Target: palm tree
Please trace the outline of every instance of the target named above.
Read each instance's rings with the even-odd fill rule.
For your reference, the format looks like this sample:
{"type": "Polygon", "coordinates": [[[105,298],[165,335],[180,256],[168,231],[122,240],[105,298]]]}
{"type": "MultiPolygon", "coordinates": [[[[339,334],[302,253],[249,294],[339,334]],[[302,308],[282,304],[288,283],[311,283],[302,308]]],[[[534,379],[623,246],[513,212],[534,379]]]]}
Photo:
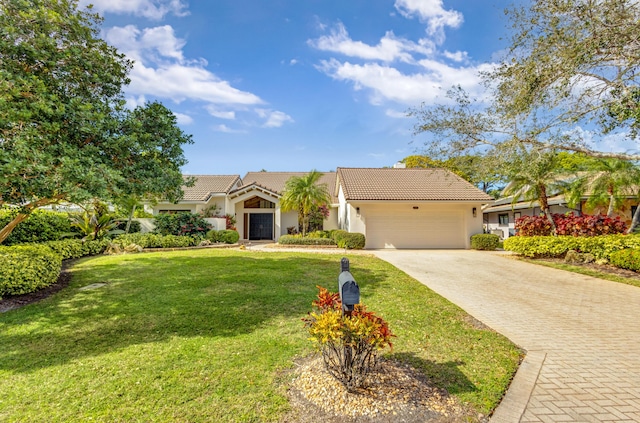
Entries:
{"type": "Polygon", "coordinates": [[[503,196],[513,196],[513,205],[521,200],[533,202],[538,201],[541,211],[546,217],[550,223],[552,228],[552,234],[556,235],[556,227],[549,209],[548,199],[549,195],[553,195],[562,185],[559,175],[559,166],[557,160],[557,154],[553,151],[545,151],[534,150],[521,152],[521,154],[513,159],[509,165],[510,182],[503,191],[503,196]]]}
{"type": "Polygon", "coordinates": [[[306,233],[310,212],[316,207],[321,206],[330,202],[330,196],[327,185],[319,182],[324,173],[314,170],[301,177],[294,176],[287,180],[280,202],[280,205],[283,212],[292,211],[298,211],[299,217],[302,221],[302,227],[303,237],[306,233]]]}
{"type": "Polygon", "coordinates": [[[637,188],[640,182],[640,168],[634,163],[617,159],[600,159],[592,162],[588,170],[572,184],[571,195],[571,203],[576,204],[586,191],[589,195],[586,204],[589,208],[604,204],[608,204],[607,216],[611,217],[616,209],[624,199],[628,195],[632,194],[632,190],[637,188]]]}

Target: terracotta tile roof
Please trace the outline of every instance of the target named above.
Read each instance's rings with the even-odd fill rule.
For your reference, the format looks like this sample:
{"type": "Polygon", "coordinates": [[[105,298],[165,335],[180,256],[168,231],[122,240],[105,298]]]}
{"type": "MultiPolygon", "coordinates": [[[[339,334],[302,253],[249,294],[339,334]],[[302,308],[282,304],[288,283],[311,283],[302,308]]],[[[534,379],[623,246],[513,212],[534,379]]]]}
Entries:
{"type": "Polygon", "coordinates": [[[183,201],[206,201],[211,194],[220,193],[228,193],[235,184],[236,182],[240,181],[240,175],[185,175],[185,177],[192,176],[196,178],[196,181],[193,187],[183,187],[184,195],[183,201]]]}
{"type": "MultiPolygon", "coordinates": [[[[293,176],[300,177],[307,175],[309,172],[248,172],[242,180],[244,186],[254,183],[277,193],[281,194],[283,191],[287,180],[293,176]]],[[[336,180],[336,172],[320,172],[324,174],[320,179],[320,183],[326,183],[332,198],[332,202],[337,204],[337,199],[333,196],[336,180]]]]}
{"type": "Polygon", "coordinates": [[[478,201],[489,202],[494,200],[490,196],[456,175],[444,169],[364,168],[338,168],[337,172],[338,180],[342,187],[347,200],[352,200],[427,201],[478,201]]]}

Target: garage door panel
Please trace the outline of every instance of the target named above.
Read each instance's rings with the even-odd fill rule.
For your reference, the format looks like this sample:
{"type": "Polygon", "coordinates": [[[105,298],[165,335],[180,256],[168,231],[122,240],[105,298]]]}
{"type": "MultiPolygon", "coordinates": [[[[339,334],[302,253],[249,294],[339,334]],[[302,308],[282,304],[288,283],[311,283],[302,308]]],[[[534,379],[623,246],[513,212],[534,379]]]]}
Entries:
{"type": "Polygon", "coordinates": [[[414,210],[374,209],[369,211],[365,217],[367,241],[367,248],[465,248],[464,228],[462,211],[453,209],[432,211],[426,210],[414,210]]]}

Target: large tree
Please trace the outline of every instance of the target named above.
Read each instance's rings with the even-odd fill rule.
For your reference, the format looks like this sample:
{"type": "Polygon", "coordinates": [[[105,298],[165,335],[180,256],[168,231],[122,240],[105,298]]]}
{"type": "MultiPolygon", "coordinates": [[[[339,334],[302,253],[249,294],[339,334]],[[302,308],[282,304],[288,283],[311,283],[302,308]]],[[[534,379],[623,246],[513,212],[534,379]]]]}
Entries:
{"type": "Polygon", "coordinates": [[[634,151],[606,151],[598,146],[599,135],[614,132],[621,137],[636,138],[640,123],[640,5],[637,0],[537,0],[507,11],[512,30],[510,47],[501,65],[482,76],[494,95],[488,103],[471,98],[459,87],[449,91],[449,100],[437,106],[423,106],[410,112],[418,118],[416,133],[430,132],[434,135],[428,142],[431,155],[438,153],[455,154],[480,148],[496,157],[515,144],[582,152],[595,157],[608,157],[640,161],[640,154],[634,151]],[[596,143],[591,145],[585,134],[590,132],[596,143]]]}
{"type": "Polygon", "coordinates": [[[308,226],[310,213],[316,208],[329,204],[330,200],[330,195],[327,184],[319,182],[324,174],[313,169],[312,171],[302,177],[294,176],[287,180],[285,186],[280,202],[281,208],[283,212],[290,211],[297,211],[302,222],[302,230],[304,236],[308,226]]]}
{"type": "Polygon", "coordinates": [[[79,10],[75,0],[0,0],[0,205],[20,206],[20,212],[14,220],[0,230],[0,242],[37,207],[64,201],[81,202],[94,198],[111,199],[124,192],[151,196],[167,194],[174,198],[179,195],[182,179],[178,177],[180,166],[185,163],[181,145],[192,141],[175,126],[175,116],[156,102],[132,111],[125,110],[122,89],[129,81],[127,76],[132,63],[99,37],[100,17],[88,10],[79,10]]]}

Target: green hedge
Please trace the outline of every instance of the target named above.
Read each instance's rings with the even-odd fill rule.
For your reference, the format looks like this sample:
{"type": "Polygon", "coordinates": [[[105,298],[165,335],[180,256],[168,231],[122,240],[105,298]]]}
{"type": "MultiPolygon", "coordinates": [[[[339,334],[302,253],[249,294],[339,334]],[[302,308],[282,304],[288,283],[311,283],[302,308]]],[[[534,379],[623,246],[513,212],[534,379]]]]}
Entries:
{"type": "Polygon", "coordinates": [[[611,253],[609,257],[610,263],[615,266],[618,267],[635,271],[640,273],[640,250],[628,248],[629,249],[625,249],[611,253]]]}
{"type": "Polygon", "coordinates": [[[327,238],[309,237],[305,237],[294,235],[283,235],[278,239],[278,243],[282,245],[336,245],[332,239],[327,238]]]}
{"type": "Polygon", "coordinates": [[[212,228],[211,224],[204,220],[202,216],[198,214],[183,212],[172,214],[161,214],[154,216],[154,220],[155,228],[153,232],[164,235],[189,236],[194,236],[205,237],[206,233],[212,228]]]}
{"type": "Polygon", "coordinates": [[[589,237],[557,236],[559,237],[547,236],[540,236],[526,237],[518,236],[510,237],[504,241],[504,249],[524,256],[536,258],[539,257],[561,257],[565,255],[567,251],[574,250],[584,253],[590,253],[594,255],[596,259],[604,259],[609,260],[611,253],[628,248],[640,248],[640,235],[619,235],[609,235],[589,237]]]}
{"type": "MultiPolygon", "coordinates": [[[[60,239],[61,235],[67,233],[71,232],[70,220],[67,213],[38,209],[32,212],[27,219],[20,223],[4,241],[2,245],[11,245],[25,243],[42,242],[60,239]]],[[[0,227],[4,227],[8,223],[18,214],[18,208],[2,208],[0,211],[0,227]]]]}
{"type": "Polygon", "coordinates": [[[162,235],[153,233],[146,233],[144,234],[137,233],[133,234],[129,234],[119,235],[111,241],[123,248],[129,245],[134,244],[138,245],[144,248],[174,248],[196,246],[201,242],[202,238],[195,236],[162,235]]]}
{"type": "Polygon", "coordinates": [[[500,237],[494,234],[478,234],[471,236],[471,249],[482,250],[487,250],[492,251],[499,247],[500,237]]]}
{"type": "Polygon", "coordinates": [[[79,239],[64,239],[66,240],[50,241],[43,244],[47,246],[56,253],[64,260],[69,259],[92,255],[97,255],[104,252],[109,242],[108,240],[91,240],[83,241],[79,239]]]}
{"type": "Polygon", "coordinates": [[[351,249],[363,249],[365,245],[366,241],[365,235],[360,233],[351,233],[347,232],[339,235],[337,242],[338,247],[342,248],[351,249]]]}
{"type": "Polygon", "coordinates": [[[0,247],[0,289],[0,298],[5,295],[19,295],[33,292],[51,285],[56,282],[59,276],[62,264],[61,256],[53,251],[48,247],[41,245],[22,245],[10,247],[0,247]]]}
{"type": "Polygon", "coordinates": [[[237,243],[239,239],[239,235],[237,231],[233,230],[211,230],[206,233],[206,238],[212,242],[218,242],[228,244],[233,244],[237,243]]]}

